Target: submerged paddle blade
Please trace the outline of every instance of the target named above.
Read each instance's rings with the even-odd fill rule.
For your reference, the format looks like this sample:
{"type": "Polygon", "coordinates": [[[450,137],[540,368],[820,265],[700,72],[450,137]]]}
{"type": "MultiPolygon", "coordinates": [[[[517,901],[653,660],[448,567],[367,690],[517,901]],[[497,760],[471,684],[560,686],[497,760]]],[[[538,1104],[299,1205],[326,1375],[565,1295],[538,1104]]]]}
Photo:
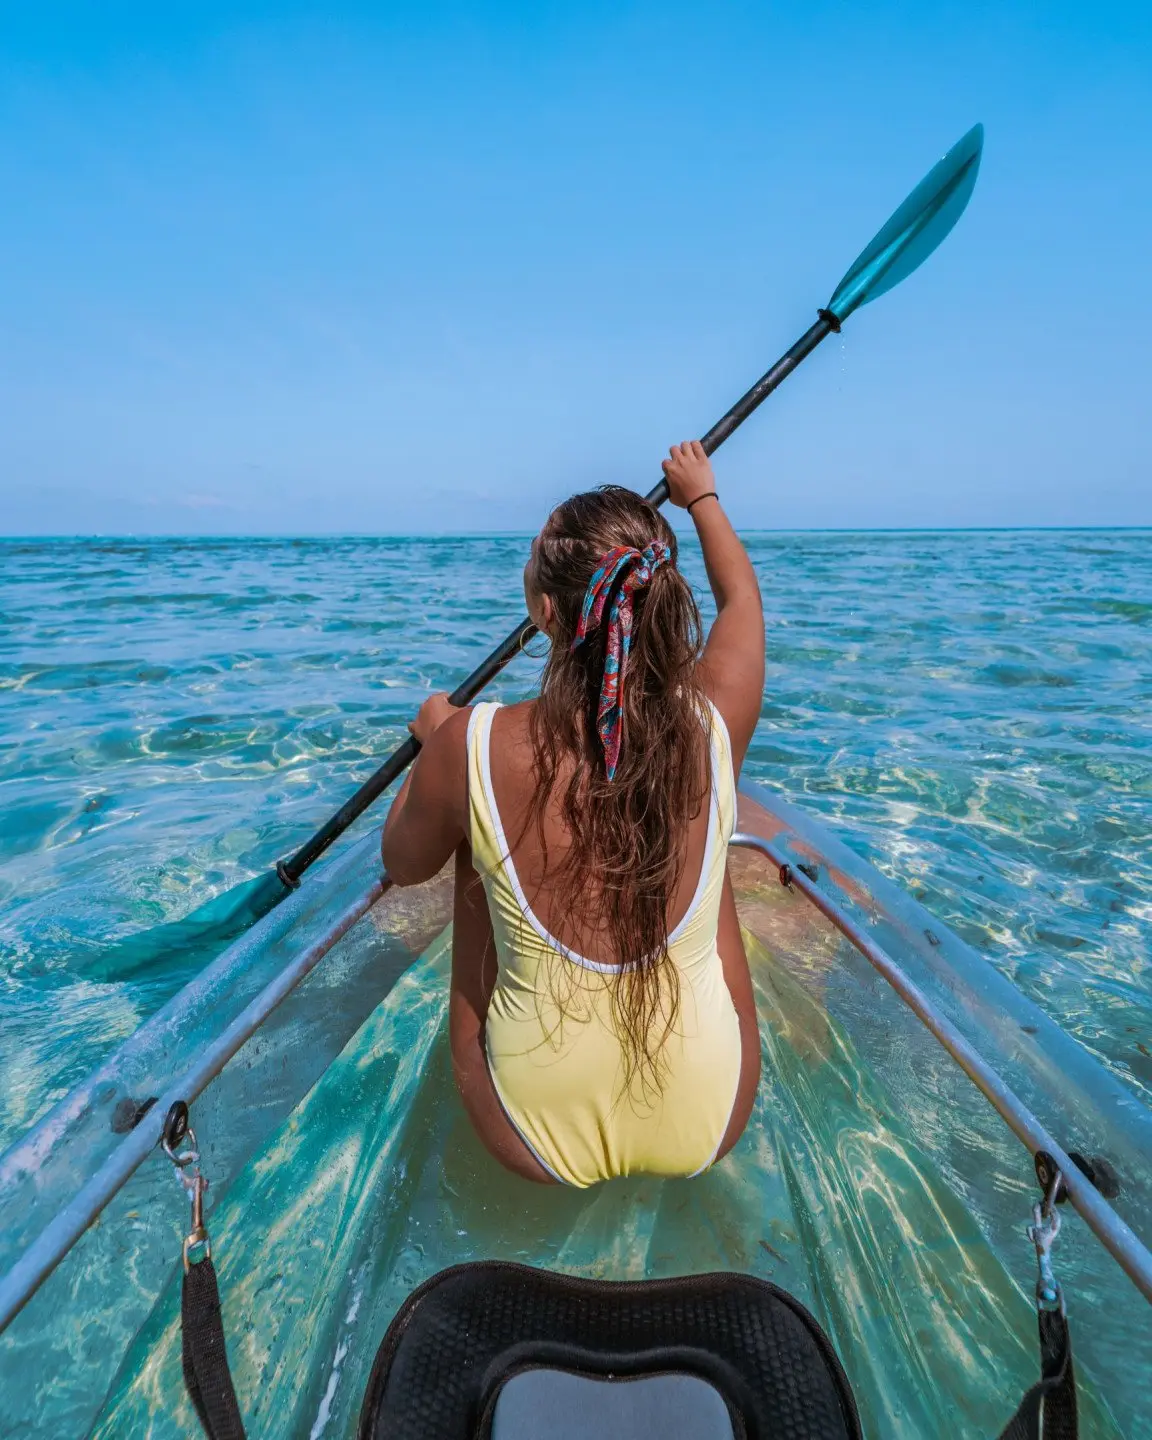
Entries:
{"type": "Polygon", "coordinates": [[[202,965],[291,893],[274,871],[250,879],[213,898],[178,921],[164,923],[129,936],[111,946],[85,969],[87,978],[108,982],[165,975],[182,981],[189,971],[202,965]]]}
{"type": "Polygon", "coordinates": [[[961,216],[973,192],[979,168],[984,136],[983,125],[977,124],[955,145],[910,194],[844,275],[826,309],[842,321],[859,307],[894,287],[914,271],[943,241],[961,216]]]}

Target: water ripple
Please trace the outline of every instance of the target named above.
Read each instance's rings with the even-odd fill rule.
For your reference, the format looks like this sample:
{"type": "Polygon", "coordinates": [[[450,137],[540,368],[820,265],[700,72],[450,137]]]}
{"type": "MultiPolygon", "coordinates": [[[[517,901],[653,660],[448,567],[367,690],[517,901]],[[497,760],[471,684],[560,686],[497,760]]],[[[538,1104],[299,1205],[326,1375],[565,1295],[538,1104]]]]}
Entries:
{"type": "MultiPolygon", "coordinates": [[[[405,723],[429,688],[450,688],[521,615],[522,537],[457,539],[17,541],[0,544],[0,1065],[20,1052],[19,1085],[0,1098],[0,1143],[162,991],[90,983],[99,954],[126,933],[178,917],[290,851],[405,737],[405,723]]],[[[766,535],[749,539],[768,613],[768,673],[761,723],[749,756],[749,774],[800,800],[962,933],[1120,1074],[1152,1084],[1152,982],[1148,938],[1152,907],[1152,533],[994,533],[766,535]]],[[[538,666],[521,660],[493,691],[510,698],[531,686],[538,666]]],[[[686,543],[685,567],[703,590],[699,553],[686,543]]]]}

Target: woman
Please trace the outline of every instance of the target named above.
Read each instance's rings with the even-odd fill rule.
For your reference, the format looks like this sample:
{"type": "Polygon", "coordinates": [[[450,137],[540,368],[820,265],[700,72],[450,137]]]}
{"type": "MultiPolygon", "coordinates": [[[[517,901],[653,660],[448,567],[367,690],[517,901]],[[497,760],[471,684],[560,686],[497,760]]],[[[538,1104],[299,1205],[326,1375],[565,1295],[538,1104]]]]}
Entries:
{"type": "Polygon", "coordinates": [[[656,508],[616,486],[575,496],[555,510],[533,545],[524,576],[529,615],[552,644],[538,700],[457,710],[440,694],[426,701],[411,728],[423,749],[384,826],[383,860],[395,884],[428,880],[455,854],[455,898],[450,1030],[455,1077],[464,1104],[484,1144],[507,1168],[531,1180],[583,1186],[623,1174],[691,1175],[728,1153],[746,1126],[759,1076],[759,1044],[751,983],[725,861],[735,819],[735,782],[759,714],[764,672],[763,612],[754,571],[719,501],[710,464],[699,442],[685,442],[663,463],[673,503],[688,510],[699,536],[718,615],[701,650],[700,619],[690,588],[676,567],[676,537],[656,508]]]}

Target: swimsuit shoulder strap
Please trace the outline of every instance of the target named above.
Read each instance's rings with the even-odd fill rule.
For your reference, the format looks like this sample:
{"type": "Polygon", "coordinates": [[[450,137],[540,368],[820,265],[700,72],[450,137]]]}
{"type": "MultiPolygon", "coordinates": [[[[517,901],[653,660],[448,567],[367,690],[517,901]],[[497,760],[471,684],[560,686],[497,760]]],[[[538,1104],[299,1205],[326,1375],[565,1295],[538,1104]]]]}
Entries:
{"type": "Polygon", "coordinates": [[[497,873],[503,866],[503,848],[500,841],[499,816],[493,809],[490,758],[490,744],[493,717],[499,706],[497,702],[482,702],[473,707],[467,730],[468,790],[470,837],[474,863],[479,873],[497,873]]]}
{"type": "Polygon", "coordinates": [[[730,737],[726,724],[719,710],[712,701],[708,700],[711,724],[710,741],[712,768],[712,784],[721,839],[726,846],[735,828],[737,800],[737,790],[730,737]]]}

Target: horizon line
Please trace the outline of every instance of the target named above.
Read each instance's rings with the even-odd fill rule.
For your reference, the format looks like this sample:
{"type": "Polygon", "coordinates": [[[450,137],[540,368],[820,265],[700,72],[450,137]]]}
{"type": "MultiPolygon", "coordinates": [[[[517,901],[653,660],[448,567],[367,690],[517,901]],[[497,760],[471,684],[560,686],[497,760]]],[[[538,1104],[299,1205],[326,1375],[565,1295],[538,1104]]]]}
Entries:
{"type": "MultiPolygon", "coordinates": [[[[143,542],[164,541],[232,543],[236,542],[333,541],[344,540],[379,541],[495,539],[523,539],[532,537],[538,532],[530,530],[420,530],[393,532],[357,531],[258,533],[241,532],[212,534],[181,532],[86,532],[0,535],[0,544],[51,542],[124,541],[143,542]]],[[[1063,533],[1133,533],[1152,532],[1152,523],[1103,525],[891,526],[790,527],[786,528],[735,527],[739,536],[840,535],[929,535],[1063,533]]]]}

